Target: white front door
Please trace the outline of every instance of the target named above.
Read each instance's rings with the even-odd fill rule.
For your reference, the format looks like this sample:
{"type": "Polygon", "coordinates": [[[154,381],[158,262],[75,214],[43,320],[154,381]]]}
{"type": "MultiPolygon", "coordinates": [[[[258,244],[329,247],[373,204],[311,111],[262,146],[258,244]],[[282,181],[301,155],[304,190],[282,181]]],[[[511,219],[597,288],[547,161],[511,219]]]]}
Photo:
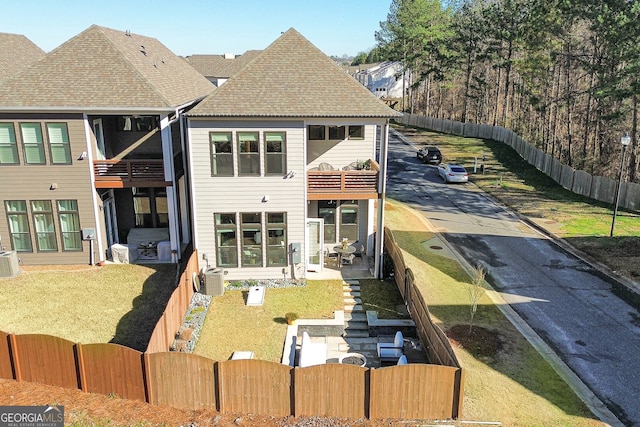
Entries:
{"type": "Polygon", "coordinates": [[[306,250],[307,258],[307,271],[314,271],[318,272],[322,271],[324,263],[324,220],[320,218],[308,218],[306,230],[307,232],[306,240],[307,244],[306,250]]]}

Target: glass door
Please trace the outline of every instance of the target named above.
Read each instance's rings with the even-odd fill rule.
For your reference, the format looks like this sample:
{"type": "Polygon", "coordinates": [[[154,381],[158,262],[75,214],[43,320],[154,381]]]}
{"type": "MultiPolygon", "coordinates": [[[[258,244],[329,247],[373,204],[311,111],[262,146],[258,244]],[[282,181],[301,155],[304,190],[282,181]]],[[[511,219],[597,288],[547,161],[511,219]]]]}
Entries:
{"type": "Polygon", "coordinates": [[[324,260],[324,254],[323,250],[324,246],[324,221],[320,218],[308,218],[307,221],[306,251],[307,257],[307,270],[319,272],[322,271],[324,260]]]}

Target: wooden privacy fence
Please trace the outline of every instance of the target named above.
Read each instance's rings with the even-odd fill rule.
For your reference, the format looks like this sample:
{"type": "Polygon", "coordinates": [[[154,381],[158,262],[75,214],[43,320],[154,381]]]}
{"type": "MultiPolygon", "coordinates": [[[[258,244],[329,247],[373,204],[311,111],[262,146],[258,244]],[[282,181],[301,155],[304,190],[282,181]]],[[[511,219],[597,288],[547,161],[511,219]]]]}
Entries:
{"type": "MultiPolygon", "coordinates": [[[[587,172],[574,169],[570,166],[561,164],[560,160],[527,142],[513,131],[504,127],[460,122],[443,119],[439,119],[413,114],[405,114],[395,121],[408,125],[459,136],[489,139],[504,143],[512,147],[526,161],[550,177],[564,188],[575,193],[600,201],[612,204],[614,203],[617,190],[617,181],[612,179],[600,176],[593,176],[587,172]]],[[[620,188],[619,206],[631,210],[640,210],[640,184],[631,182],[621,182],[620,188]]]]}
{"type": "Polygon", "coordinates": [[[162,315],[155,327],[151,335],[146,351],[148,353],[164,352],[169,351],[170,347],[174,341],[175,335],[182,323],[183,317],[189,306],[195,291],[193,280],[197,279],[198,271],[198,253],[195,249],[186,264],[184,270],[180,276],[178,283],[168,302],[162,315]]]}
{"type": "Polygon", "coordinates": [[[251,413],[278,416],[311,416],[353,418],[445,419],[458,417],[460,413],[460,386],[462,373],[460,368],[422,364],[413,364],[375,369],[339,364],[328,364],[302,368],[261,360],[240,360],[214,361],[201,356],[180,352],[144,353],[116,344],[75,344],[61,338],[45,335],[16,335],[0,332],[0,373],[3,378],[40,383],[147,402],[153,404],[193,410],[210,409],[225,413],[251,413]]]}
{"type": "Polygon", "coordinates": [[[416,286],[413,272],[406,265],[400,249],[396,243],[392,232],[385,227],[384,242],[387,254],[393,260],[395,281],[401,293],[413,320],[416,325],[416,330],[421,342],[426,350],[430,361],[435,364],[447,366],[460,369],[453,385],[454,389],[454,395],[457,399],[456,405],[459,405],[458,414],[462,408],[463,384],[463,372],[448,339],[444,333],[432,320],[426,302],[416,286]]]}

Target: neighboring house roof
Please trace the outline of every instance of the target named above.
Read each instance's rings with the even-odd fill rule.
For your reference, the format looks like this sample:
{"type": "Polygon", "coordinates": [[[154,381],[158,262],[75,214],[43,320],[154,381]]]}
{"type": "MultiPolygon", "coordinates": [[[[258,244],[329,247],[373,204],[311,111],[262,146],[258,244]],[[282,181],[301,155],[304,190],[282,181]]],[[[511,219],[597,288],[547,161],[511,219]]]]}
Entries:
{"type": "Polygon", "coordinates": [[[210,78],[228,78],[234,75],[250,61],[263,51],[258,50],[250,50],[241,55],[234,56],[230,58],[226,55],[192,55],[185,58],[194,68],[204,76],[210,78]]]}
{"type": "Polygon", "coordinates": [[[45,55],[44,51],[23,35],[4,33],[0,33],[0,82],[8,79],[34,63],[45,55]]]}
{"type": "Polygon", "coordinates": [[[374,117],[378,118],[399,116],[400,114],[388,107],[293,28],[287,31],[237,73],[188,113],[189,116],[241,117],[374,117]]]}
{"type": "Polygon", "coordinates": [[[207,79],[196,71],[182,58],[176,55],[156,39],[94,25],[50,52],[37,63],[0,85],[0,110],[37,109],[78,110],[85,111],[104,109],[171,109],[203,97],[212,92],[215,88],[207,79]]]}

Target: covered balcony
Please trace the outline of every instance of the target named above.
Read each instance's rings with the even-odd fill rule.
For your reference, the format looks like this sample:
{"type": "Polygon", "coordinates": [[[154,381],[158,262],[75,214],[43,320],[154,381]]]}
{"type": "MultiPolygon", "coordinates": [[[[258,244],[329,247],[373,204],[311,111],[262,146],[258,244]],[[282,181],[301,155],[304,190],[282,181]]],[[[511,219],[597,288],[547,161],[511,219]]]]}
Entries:
{"type": "Polygon", "coordinates": [[[322,163],[317,168],[307,171],[307,191],[309,200],[344,199],[350,199],[354,200],[363,199],[375,199],[379,197],[378,181],[379,175],[379,164],[374,160],[370,160],[359,166],[355,162],[348,167],[341,170],[335,170],[329,165],[322,163]]]}
{"type": "Polygon", "coordinates": [[[134,160],[108,160],[95,160],[93,164],[96,188],[120,188],[143,187],[152,187],[171,186],[171,181],[165,181],[163,160],[146,159],[134,160]]]}

